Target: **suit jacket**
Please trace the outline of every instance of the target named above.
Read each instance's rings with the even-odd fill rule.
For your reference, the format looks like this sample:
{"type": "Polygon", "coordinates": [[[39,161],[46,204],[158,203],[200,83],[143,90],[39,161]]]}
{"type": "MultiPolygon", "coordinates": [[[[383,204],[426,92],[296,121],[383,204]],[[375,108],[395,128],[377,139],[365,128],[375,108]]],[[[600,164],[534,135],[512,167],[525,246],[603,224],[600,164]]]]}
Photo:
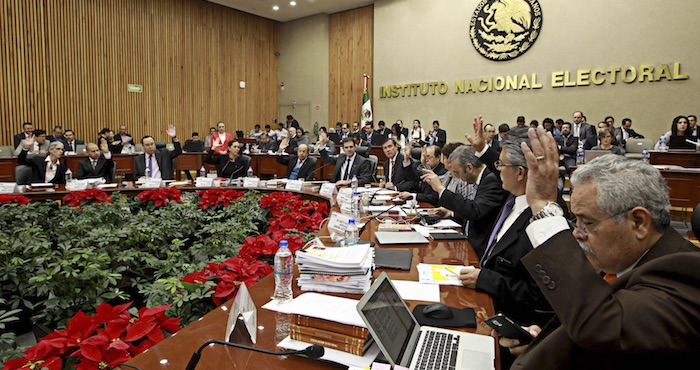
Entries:
{"type": "Polygon", "coordinates": [[[84,145],[84,141],[80,140],[74,140],[71,146],[67,141],[64,144],[64,151],[67,152],[71,151],[76,153],[77,145],[84,145]]]}
{"type": "MultiPolygon", "coordinates": [[[[585,140],[587,137],[592,136],[597,137],[595,126],[592,125],[585,122],[581,122],[579,129],[579,134],[578,138],[581,140],[585,140]]],[[[575,126],[576,125],[572,123],[571,125],[572,135],[574,134],[575,126]]]]}
{"type": "MultiPolygon", "coordinates": [[[[418,183],[410,173],[413,171],[414,162],[411,158],[411,166],[407,167],[403,167],[404,156],[400,153],[398,153],[395,160],[394,166],[394,170],[390,179],[385,180],[394,184],[398,191],[416,192],[418,188],[418,183]]],[[[384,173],[388,174],[390,166],[390,161],[388,158],[384,164],[384,173]]]]}
{"type": "Polygon", "coordinates": [[[523,258],[523,262],[555,309],[556,315],[533,341],[525,352],[516,359],[511,369],[635,369],[686,368],[689,361],[697,360],[700,320],[700,275],[697,268],[700,264],[700,250],[670,228],[640,260],[636,267],[610,284],[606,283],[592,267],[569,231],[560,232],[523,258]]]}
{"type": "Polygon", "coordinates": [[[569,134],[568,137],[562,135],[558,137],[556,141],[559,148],[560,154],[564,154],[566,156],[573,157],[575,158],[578,147],[578,139],[573,136],[573,134],[569,134]]]}
{"type": "Polygon", "coordinates": [[[228,154],[215,154],[213,150],[210,149],[204,159],[205,163],[216,164],[217,174],[218,177],[233,179],[246,176],[248,167],[249,167],[252,159],[248,156],[244,155],[239,155],[235,161],[231,161],[228,154]]]}
{"type": "Polygon", "coordinates": [[[183,147],[183,151],[188,152],[203,152],[204,150],[204,142],[200,140],[195,141],[190,139],[187,139],[183,147]]]}
{"type": "MultiPolygon", "coordinates": [[[[311,179],[313,175],[316,168],[317,159],[313,157],[307,157],[305,161],[302,165],[298,172],[297,179],[311,179]]],[[[284,177],[289,178],[294,168],[297,164],[298,160],[298,156],[277,156],[276,160],[278,163],[286,165],[287,169],[284,177]]]]}
{"type": "Polygon", "coordinates": [[[92,166],[91,161],[89,157],[82,160],[78,163],[78,170],[76,176],[77,179],[97,178],[103,177],[108,182],[114,181],[112,175],[114,164],[113,159],[106,159],[102,153],[101,153],[99,158],[98,158],[96,167],[93,170],[92,166]]]}
{"type": "MultiPolygon", "coordinates": [[[[437,138],[437,140],[432,144],[442,147],[446,144],[446,130],[439,128],[435,134],[437,138]]],[[[430,134],[433,134],[434,130],[430,130],[430,134]]]]}
{"type": "MultiPolygon", "coordinates": [[[[370,160],[356,153],[350,172],[350,179],[352,175],[356,175],[360,186],[371,183],[372,177],[370,160]]],[[[327,150],[321,150],[321,157],[324,162],[335,165],[335,167],[331,182],[335,183],[340,180],[342,176],[341,172],[343,165],[347,158],[344,153],[334,157],[329,156],[327,150]]]]}
{"type": "Polygon", "coordinates": [[[495,136],[491,143],[491,147],[498,152],[502,151],[501,150],[501,146],[499,141],[495,136]]]}
{"type": "Polygon", "coordinates": [[[14,137],[14,146],[12,147],[16,148],[20,145],[21,141],[25,139],[26,137],[24,132],[17,134],[14,137]]]}
{"type": "MultiPolygon", "coordinates": [[[[18,156],[18,164],[25,165],[32,167],[32,173],[30,183],[42,183],[46,182],[45,178],[46,172],[46,155],[36,155],[27,159],[28,151],[22,150],[18,156]]],[[[56,173],[53,179],[48,182],[55,184],[65,184],[65,178],[66,166],[59,161],[57,166],[56,173]]]]}
{"type": "Polygon", "coordinates": [[[469,219],[468,235],[468,239],[475,250],[479,259],[483,256],[488,239],[495,224],[503,204],[507,197],[507,192],[502,189],[502,184],[499,177],[487,168],[484,168],[480,183],[476,190],[475,196],[473,200],[464,197],[449,190],[445,190],[440,198],[438,204],[455,212],[455,216],[463,222],[469,219]]]}
{"type": "Polygon", "coordinates": [[[375,131],[377,133],[386,137],[387,137],[391,134],[391,130],[389,128],[385,127],[384,129],[379,129],[375,131]]]}
{"type": "MultiPolygon", "coordinates": [[[[174,180],[174,159],[182,153],[182,148],[179,141],[174,141],[174,150],[170,151],[166,148],[156,149],[155,154],[156,158],[161,174],[161,178],[164,180],[174,180]]],[[[145,153],[134,157],[134,178],[137,179],[145,175],[146,164],[145,161],[145,153]]]]}
{"type": "MultiPolygon", "coordinates": [[[[420,162],[416,161],[412,166],[412,170],[409,175],[412,176],[412,180],[416,182],[417,184],[416,200],[419,202],[427,202],[435,206],[439,205],[438,204],[439,198],[439,194],[433,190],[431,186],[419,178],[423,174],[418,169],[420,162]]],[[[443,176],[448,172],[443,163],[439,163],[432,171],[439,176],[443,176]]]]}

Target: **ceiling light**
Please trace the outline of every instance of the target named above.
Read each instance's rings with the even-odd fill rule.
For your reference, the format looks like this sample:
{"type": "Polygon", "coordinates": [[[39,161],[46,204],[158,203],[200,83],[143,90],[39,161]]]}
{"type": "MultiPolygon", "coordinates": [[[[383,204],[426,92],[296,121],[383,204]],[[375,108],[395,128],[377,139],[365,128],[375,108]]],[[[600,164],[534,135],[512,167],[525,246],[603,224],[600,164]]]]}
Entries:
{"type": "Polygon", "coordinates": [[[275,11],[279,10],[279,6],[276,5],[271,8],[275,11]]]}
{"type": "Polygon", "coordinates": [[[296,1],[291,1],[290,4],[290,6],[296,6],[296,1]]]}

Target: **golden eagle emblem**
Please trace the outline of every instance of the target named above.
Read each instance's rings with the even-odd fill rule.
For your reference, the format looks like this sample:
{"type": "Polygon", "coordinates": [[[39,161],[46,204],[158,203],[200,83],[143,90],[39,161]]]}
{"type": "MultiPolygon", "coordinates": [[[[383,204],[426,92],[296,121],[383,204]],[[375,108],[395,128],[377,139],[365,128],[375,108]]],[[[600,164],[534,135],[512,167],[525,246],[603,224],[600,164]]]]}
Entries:
{"type": "Polygon", "coordinates": [[[542,12],[538,0],[482,0],[474,11],[470,24],[470,37],[475,48],[480,54],[489,59],[497,61],[502,61],[514,59],[525,52],[533,45],[539,34],[542,26],[542,12]]]}

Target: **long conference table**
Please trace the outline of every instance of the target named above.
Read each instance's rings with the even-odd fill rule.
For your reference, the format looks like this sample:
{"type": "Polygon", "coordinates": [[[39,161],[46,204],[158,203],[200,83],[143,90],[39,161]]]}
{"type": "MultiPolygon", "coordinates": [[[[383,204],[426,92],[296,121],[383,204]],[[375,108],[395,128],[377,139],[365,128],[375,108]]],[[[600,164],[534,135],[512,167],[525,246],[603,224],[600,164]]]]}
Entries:
{"type": "MultiPolygon", "coordinates": [[[[193,353],[205,342],[213,339],[224,340],[228,314],[222,307],[231,308],[232,300],[204,315],[200,320],[187,326],[173,336],[166,339],[126,363],[141,369],[185,369],[193,353]]],[[[339,369],[345,367],[335,363],[313,360],[297,356],[275,356],[220,345],[207,347],[196,369],[339,369]]],[[[238,323],[230,339],[234,342],[273,351],[283,350],[276,346],[289,332],[290,315],[275,312],[260,308],[270,300],[274,290],[274,275],[270,274],[248,290],[257,309],[257,344],[252,344],[242,322],[238,323]]],[[[375,245],[380,248],[404,249],[412,252],[412,268],[408,271],[384,269],[374,270],[375,279],[384,271],[394,280],[418,281],[417,263],[467,265],[478,267],[478,259],[472,247],[466,240],[450,241],[432,241],[426,245],[375,245]]],[[[486,294],[470,289],[454,286],[440,286],[440,301],[452,307],[472,307],[476,313],[477,328],[454,328],[490,336],[491,329],[482,321],[495,313],[492,299],[486,294]]],[[[68,193],[62,184],[53,189],[35,189],[22,194],[33,199],[58,199],[68,193]]],[[[379,222],[373,219],[360,238],[376,242],[374,233],[379,222]]],[[[329,203],[327,198],[320,196],[317,192],[308,190],[294,193],[301,194],[303,198],[329,203]]],[[[118,191],[128,194],[135,194],[141,190],[129,182],[126,187],[106,190],[107,192],[118,191]]],[[[500,369],[500,359],[497,341],[493,341],[496,348],[496,369],[500,369]]],[[[429,304],[433,302],[407,301],[411,310],[418,304],[429,304]]],[[[293,283],[293,293],[295,297],[303,293],[297,285],[293,283]]],[[[343,294],[335,295],[359,300],[360,295],[343,294]]],[[[330,234],[325,225],[318,233],[322,236],[330,234]]],[[[183,187],[183,191],[201,190],[201,188],[183,187]]],[[[274,191],[283,189],[256,188],[261,191],[274,191]]],[[[131,367],[124,366],[117,368],[126,369],[131,367]]]]}

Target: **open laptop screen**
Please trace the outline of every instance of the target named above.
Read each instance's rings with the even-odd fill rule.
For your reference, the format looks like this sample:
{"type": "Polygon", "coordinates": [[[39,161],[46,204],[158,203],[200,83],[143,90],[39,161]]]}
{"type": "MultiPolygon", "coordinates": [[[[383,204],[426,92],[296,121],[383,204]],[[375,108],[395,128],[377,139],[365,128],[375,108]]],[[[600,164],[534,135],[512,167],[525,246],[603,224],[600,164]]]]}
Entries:
{"type": "Polygon", "coordinates": [[[411,337],[416,325],[409,310],[407,309],[397,291],[393,289],[389,279],[384,279],[381,284],[363,307],[360,308],[367,321],[368,325],[374,330],[374,339],[384,346],[393,363],[400,364],[404,355],[411,357],[413,350],[407,350],[411,337]]]}

